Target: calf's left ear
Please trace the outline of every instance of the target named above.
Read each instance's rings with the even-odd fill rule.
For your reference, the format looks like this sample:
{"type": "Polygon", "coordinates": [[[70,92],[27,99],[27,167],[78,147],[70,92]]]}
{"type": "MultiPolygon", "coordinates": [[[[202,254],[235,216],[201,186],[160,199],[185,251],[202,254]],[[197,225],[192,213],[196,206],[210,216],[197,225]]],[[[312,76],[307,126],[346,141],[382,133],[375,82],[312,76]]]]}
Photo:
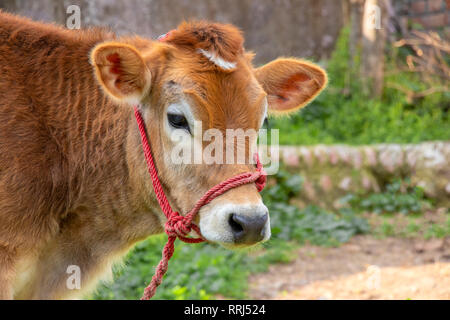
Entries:
{"type": "Polygon", "coordinates": [[[117,101],[132,105],[136,105],[140,103],[150,88],[151,80],[151,73],[146,65],[142,56],[136,48],[128,44],[117,42],[106,42],[98,45],[91,51],[91,63],[94,67],[97,80],[108,95],[117,101]]]}
{"type": "Polygon", "coordinates": [[[316,65],[307,61],[291,58],[280,58],[269,63],[255,70],[255,76],[268,95],[269,113],[274,114],[287,114],[295,111],[303,107],[313,100],[326,86],[328,81],[326,73],[323,69],[316,65]]]}

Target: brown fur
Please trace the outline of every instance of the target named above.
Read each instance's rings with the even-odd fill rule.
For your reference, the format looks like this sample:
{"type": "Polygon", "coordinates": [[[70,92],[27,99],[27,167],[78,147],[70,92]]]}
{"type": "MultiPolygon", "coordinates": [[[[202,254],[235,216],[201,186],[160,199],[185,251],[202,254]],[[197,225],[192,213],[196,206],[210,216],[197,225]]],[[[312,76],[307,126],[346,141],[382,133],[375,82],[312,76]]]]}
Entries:
{"type": "MultiPolygon", "coordinates": [[[[156,163],[169,200],[176,210],[185,213],[208,188],[234,174],[251,170],[249,165],[221,166],[190,165],[182,168],[165,164],[164,155],[170,153],[170,140],[163,134],[164,108],[177,95],[166,84],[178,83],[192,103],[196,117],[204,122],[204,128],[258,128],[262,110],[261,103],[267,83],[254,71],[248,56],[243,50],[241,33],[232,26],[206,23],[184,24],[163,43],[135,37],[116,39],[113,33],[103,30],[70,31],[53,25],[43,24],[0,12],[0,298],[51,299],[78,296],[93,286],[104,271],[138,241],[163,231],[164,218],[155,200],[142,151],[137,128],[130,104],[136,100],[145,106],[144,113],[156,163]],[[238,66],[234,72],[222,72],[203,56],[191,53],[198,48],[212,49],[229,61],[236,61],[238,66]],[[79,265],[82,273],[82,291],[71,291],[66,289],[67,265],[79,265]]],[[[245,185],[220,197],[221,202],[259,198],[255,186],[245,185]]],[[[274,85],[287,92],[296,90],[293,84],[274,85]]],[[[283,78],[297,80],[304,78],[283,72],[283,78]]],[[[320,89],[313,88],[308,98],[323,89],[323,80],[320,89]]],[[[294,104],[303,106],[306,102],[294,99],[294,104]]]]}
{"type": "Polygon", "coordinates": [[[170,32],[167,37],[166,42],[169,43],[186,48],[187,50],[194,51],[198,49],[202,49],[214,52],[228,61],[235,61],[244,51],[243,46],[244,40],[240,31],[231,25],[226,25],[201,21],[194,23],[183,22],[177,29],[170,32]]]}

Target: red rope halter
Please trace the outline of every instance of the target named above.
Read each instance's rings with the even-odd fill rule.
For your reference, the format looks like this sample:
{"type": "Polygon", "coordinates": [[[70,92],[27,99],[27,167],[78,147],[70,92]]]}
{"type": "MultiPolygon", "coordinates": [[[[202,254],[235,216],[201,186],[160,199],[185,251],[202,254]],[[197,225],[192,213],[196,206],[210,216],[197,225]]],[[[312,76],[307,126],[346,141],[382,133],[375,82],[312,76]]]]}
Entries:
{"type": "Polygon", "coordinates": [[[215,186],[208,191],[198,200],[193,209],[183,216],[178,213],[173,211],[170,205],[159,180],[157,170],[151,152],[150,144],[148,140],[144,121],[138,107],[134,107],[134,111],[140,132],[143,149],[151,178],[154,191],[160,206],[167,219],[165,226],[165,231],[168,235],[168,240],[163,249],[162,258],[157,267],[150,283],[145,290],[141,300],[149,300],[155,293],[157,288],[161,283],[164,275],[167,271],[168,267],[168,262],[172,256],[174,251],[174,243],[177,238],[188,243],[197,243],[205,241],[201,236],[199,227],[192,222],[200,208],[207,204],[230,189],[246,184],[255,183],[259,192],[264,188],[266,181],[266,175],[259,160],[258,154],[255,154],[256,168],[256,172],[251,172],[243,173],[228,179],[215,186]],[[193,230],[201,237],[197,238],[186,237],[193,230]]]}

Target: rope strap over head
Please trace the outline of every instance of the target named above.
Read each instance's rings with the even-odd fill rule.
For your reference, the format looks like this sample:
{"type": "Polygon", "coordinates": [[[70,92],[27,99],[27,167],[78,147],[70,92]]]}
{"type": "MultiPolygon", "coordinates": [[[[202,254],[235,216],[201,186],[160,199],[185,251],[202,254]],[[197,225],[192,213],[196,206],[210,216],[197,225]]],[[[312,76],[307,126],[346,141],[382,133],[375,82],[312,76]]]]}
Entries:
{"type": "Polygon", "coordinates": [[[177,238],[186,243],[197,243],[205,241],[202,237],[199,227],[193,223],[194,218],[202,207],[229,190],[245,184],[255,183],[259,193],[264,188],[266,181],[266,175],[256,153],[254,157],[256,162],[256,172],[251,172],[243,173],[228,179],[215,186],[208,191],[198,200],[193,209],[183,216],[173,210],[170,205],[160,182],[147,136],[145,125],[141,113],[136,105],[134,111],[140,133],[144,153],[148,168],[152,181],[153,188],[157,199],[160,206],[167,219],[165,226],[165,231],[168,236],[168,240],[163,249],[162,258],[157,267],[150,283],[145,290],[141,300],[149,300],[155,293],[157,288],[161,283],[164,275],[167,271],[168,267],[168,262],[172,256],[174,251],[174,243],[177,238]],[[196,232],[199,236],[198,238],[187,237],[192,230],[196,232]]]}

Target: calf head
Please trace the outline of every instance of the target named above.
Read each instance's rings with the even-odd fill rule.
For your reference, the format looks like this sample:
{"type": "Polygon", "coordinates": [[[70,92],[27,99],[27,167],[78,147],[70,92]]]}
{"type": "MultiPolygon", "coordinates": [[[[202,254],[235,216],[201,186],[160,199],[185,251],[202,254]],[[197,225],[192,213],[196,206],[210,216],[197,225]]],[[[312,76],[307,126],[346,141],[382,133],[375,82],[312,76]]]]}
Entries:
{"type": "MultiPolygon", "coordinates": [[[[253,54],[244,50],[242,36],[239,30],[230,25],[201,22],[183,24],[163,37],[160,41],[152,41],[136,38],[126,38],[97,45],[92,52],[91,59],[99,83],[108,96],[125,107],[141,106],[159,175],[170,203],[174,209],[182,213],[188,212],[202,195],[213,186],[237,174],[255,170],[250,160],[256,143],[256,135],[248,135],[241,144],[235,143],[236,139],[226,139],[234,128],[234,133],[258,132],[268,114],[283,115],[296,111],[306,105],[327,85],[327,75],[321,68],[309,62],[292,58],[280,58],[258,68],[251,66],[253,54]],[[217,137],[218,133],[223,135],[222,144],[215,144],[210,153],[215,161],[205,160],[206,150],[217,137]],[[230,161],[230,153],[235,161],[243,153],[245,162],[230,161]],[[186,150],[194,150],[191,155],[186,155],[186,150]],[[181,156],[184,161],[177,161],[175,156],[181,156]]],[[[270,227],[268,211],[253,183],[232,189],[202,208],[197,221],[204,239],[230,247],[250,245],[270,238],[270,227]]],[[[145,172],[145,164],[139,155],[134,155],[129,159],[140,159],[139,166],[143,167],[140,180],[150,179],[145,172]]],[[[129,132],[135,141],[139,141],[138,129],[129,132]]],[[[141,148],[137,146],[131,152],[142,153],[141,148]]]]}

